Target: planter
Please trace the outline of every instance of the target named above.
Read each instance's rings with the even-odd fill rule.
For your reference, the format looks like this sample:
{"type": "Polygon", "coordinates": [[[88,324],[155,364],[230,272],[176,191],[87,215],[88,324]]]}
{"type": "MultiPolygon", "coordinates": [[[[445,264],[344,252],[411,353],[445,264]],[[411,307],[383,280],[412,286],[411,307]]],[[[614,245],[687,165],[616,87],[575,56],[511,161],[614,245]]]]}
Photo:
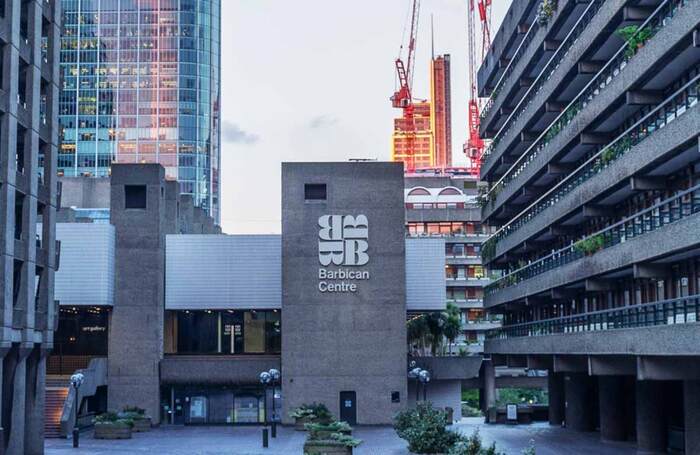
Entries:
{"type": "Polygon", "coordinates": [[[150,417],[144,417],[146,418],[139,419],[135,419],[134,421],[134,425],[132,429],[133,432],[147,432],[151,430],[152,422],[150,417]]]}
{"type": "Polygon", "coordinates": [[[332,433],[339,433],[344,434],[350,436],[352,435],[352,430],[348,431],[342,431],[320,430],[315,430],[317,431],[312,431],[312,437],[315,439],[320,440],[324,440],[328,438],[329,438],[332,433]]]}
{"type": "Polygon", "coordinates": [[[132,439],[132,429],[128,424],[122,423],[96,423],[94,427],[94,439],[132,439]]]}
{"type": "Polygon", "coordinates": [[[313,419],[309,417],[301,417],[295,419],[295,423],[294,428],[297,431],[306,431],[305,424],[310,423],[314,423],[313,419]]]}
{"type": "Polygon", "coordinates": [[[304,446],[304,455],[350,455],[354,452],[352,448],[332,440],[313,440],[305,442],[304,446]]]}

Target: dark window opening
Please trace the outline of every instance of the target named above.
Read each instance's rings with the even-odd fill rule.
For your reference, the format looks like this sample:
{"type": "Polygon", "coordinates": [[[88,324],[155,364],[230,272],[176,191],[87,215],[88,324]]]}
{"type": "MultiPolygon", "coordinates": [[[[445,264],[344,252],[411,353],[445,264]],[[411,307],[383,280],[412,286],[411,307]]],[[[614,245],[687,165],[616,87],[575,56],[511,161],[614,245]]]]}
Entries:
{"type": "Polygon", "coordinates": [[[24,173],[25,151],[25,145],[26,129],[18,125],[17,129],[16,152],[15,161],[16,159],[16,171],[19,173],[24,173]]]}
{"type": "Polygon", "coordinates": [[[55,344],[54,355],[106,356],[108,352],[108,342],[107,335],[109,310],[97,307],[60,307],[58,328],[55,334],[55,344]]]}
{"type": "Polygon", "coordinates": [[[44,278],[44,268],[37,266],[35,269],[35,312],[40,312],[40,304],[41,288],[44,278]]]}
{"type": "Polygon", "coordinates": [[[23,0],[21,4],[20,11],[20,35],[24,40],[28,40],[29,26],[29,5],[31,2],[27,0],[23,0]]]}
{"type": "Polygon", "coordinates": [[[18,78],[18,86],[17,101],[20,106],[26,108],[26,98],[28,75],[29,69],[29,65],[21,59],[20,60],[18,78]]]}
{"type": "Polygon", "coordinates": [[[13,277],[13,307],[17,306],[19,298],[21,286],[21,280],[23,263],[18,260],[14,260],[13,277]]]}
{"type": "Polygon", "coordinates": [[[125,185],[125,209],[147,209],[147,189],[146,185],[125,185]]]}
{"type": "Polygon", "coordinates": [[[14,234],[14,238],[18,240],[22,240],[23,228],[23,216],[25,196],[19,192],[15,192],[15,219],[14,234]]]}
{"type": "Polygon", "coordinates": [[[327,194],[326,188],[326,184],[305,184],[304,187],[305,196],[305,200],[309,201],[320,200],[326,200],[327,194]]]}

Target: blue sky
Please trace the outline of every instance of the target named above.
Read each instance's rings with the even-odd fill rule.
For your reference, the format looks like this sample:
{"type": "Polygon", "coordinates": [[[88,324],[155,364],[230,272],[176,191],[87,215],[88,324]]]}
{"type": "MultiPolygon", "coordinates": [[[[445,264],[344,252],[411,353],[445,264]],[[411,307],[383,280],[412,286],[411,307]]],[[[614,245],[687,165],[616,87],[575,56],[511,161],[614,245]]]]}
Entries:
{"type": "MultiPolygon", "coordinates": [[[[222,227],[226,233],[278,233],[280,229],[280,163],[284,161],[345,161],[351,158],[389,159],[392,119],[400,112],[391,108],[389,99],[395,87],[394,62],[400,46],[410,0],[356,0],[349,2],[334,0],[222,0],[222,227]]],[[[461,163],[461,146],[466,136],[467,58],[466,0],[422,0],[414,88],[415,97],[427,97],[430,50],[430,15],[435,19],[435,54],[452,54],[453,154],[457,165],[461,163]]],[[[511,0],[493,0],[493,35],[511,0]]]]}

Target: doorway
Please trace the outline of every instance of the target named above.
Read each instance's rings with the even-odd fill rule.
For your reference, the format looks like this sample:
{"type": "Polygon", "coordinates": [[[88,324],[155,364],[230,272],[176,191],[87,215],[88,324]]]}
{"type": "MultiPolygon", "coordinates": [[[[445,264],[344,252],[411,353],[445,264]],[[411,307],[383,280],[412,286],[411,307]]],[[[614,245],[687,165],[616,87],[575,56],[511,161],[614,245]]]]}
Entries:
{"type": "Polygon", "coordinates": [[[350,425],[353,426],[357,424],[357,414],[356,391],[340,391],[340,420],[346,422],[350,425]]]}

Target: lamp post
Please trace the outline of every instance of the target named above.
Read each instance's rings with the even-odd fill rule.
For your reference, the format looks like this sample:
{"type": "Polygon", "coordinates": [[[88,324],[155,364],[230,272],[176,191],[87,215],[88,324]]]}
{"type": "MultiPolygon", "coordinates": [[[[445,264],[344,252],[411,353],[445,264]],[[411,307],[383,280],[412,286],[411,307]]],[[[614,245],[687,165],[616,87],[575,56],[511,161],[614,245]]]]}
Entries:
{"type": "Polygon", "coordinates": [[[267,387],[272,380],[270,373],[266,371],[260,373],[259,378],[260,382],[263,386],[264,398],[264,427],[262,431],[262,444],[263,448],[268,448],[268,440],[267,417],[267,387]]]}
{"type": "Polygon", "coordinates": [[[423,385],[423,401],[427,401],[427,385],[429,382],[431,378],[429,371],[425,370],[423,370],[419,373],[418,378],[418,379],[423,385]]]}
{"type": "Polygon", "coordinates": [[[280,371],[273,368],[268,371],[270,378],[270,382],[272,386],[272,411],[271,434],[273,438],[276,438],[276,430],[277,422],[275,397],[276,389],[276,384],[280,381],[281,375],[280,371]]]}
{"type": "Polygon", "coordinates": [[[79,402],[78,393],[80,387],[84,381],[84,375],[78,372],[72,375],[70,379],[70,382],[74,390],[74,399],[75,397],[74,405],[75,415],[74,426],[72,434],[73,440],[73,447],[78,449],[79,445],[79,429],[78,424],[79,402]]]}

